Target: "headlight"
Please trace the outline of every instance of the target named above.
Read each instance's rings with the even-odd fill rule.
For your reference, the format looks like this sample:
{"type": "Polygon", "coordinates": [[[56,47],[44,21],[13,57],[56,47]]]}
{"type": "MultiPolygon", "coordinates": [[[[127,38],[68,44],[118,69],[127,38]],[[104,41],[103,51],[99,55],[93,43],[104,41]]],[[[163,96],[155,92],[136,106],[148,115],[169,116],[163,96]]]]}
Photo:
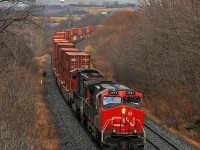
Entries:
{"type": "Polygon", "coordinates": [[[137,132],[136,128],[135,130],[134,128],[133,133],[136,134],[137,132]]]}
{"type": "Polygon", "coordinates": [[[116,129],[114,129],[112,130],[113,134],[116,134],[117,130],[116,132],[116,129]]]}
{"type": "Polygon", "coordinates": [[[125,114],[126,112],[126,108],[122,108],[122,114],[125,114]]]}

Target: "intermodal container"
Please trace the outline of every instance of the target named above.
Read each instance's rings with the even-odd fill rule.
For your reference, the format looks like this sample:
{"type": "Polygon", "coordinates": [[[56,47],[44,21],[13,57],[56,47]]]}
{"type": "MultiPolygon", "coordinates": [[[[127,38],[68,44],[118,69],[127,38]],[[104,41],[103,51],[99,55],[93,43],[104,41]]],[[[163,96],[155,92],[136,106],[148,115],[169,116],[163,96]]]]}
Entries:
{"type": "Polygon", "coordinates": [[[86,27],[83,27],[82,29],[82,33],[83,35],[86,34],[86,27]]]}
{"type": "Polygon", "coordinates": [[[67,40],[63,39],[53,39],[52,43],[52,47],[53,47],[52,51],[55,51],[56,45],[56,43],[71,43],[67,40]]]}
{"type": "Polygon", "coordinates": [[[53,39],[60,39],[64,40],[66,39],[62,36],[53,36],[53,39]]]}
{"type": "Polygon", "coordinates": [[[55,54],[55,61],[56,71],[58,74],[58,66],[59,66],[61,62],[60,61],[59,49],[62,48],[75,48],[75,45],[72,43],[56,43],[55,54]]]}
{"type": "Polygon", "coordinates": [[[89,26],[90,33],[94,31],[94,26],[89,26]]]}
{"type": "Polygon", "coordinates": [[[52,42],[52,59],[51,57],[52,61],[53,68],[56,68],[55,58],[56,56],[55,55],[56,43],[68,43],[70,42],[64,39],[53,39],[52,42]]]}
{"type": "Polygon", "coordinates": [[[81,36],[82,34],[82,29],[80,28],[78,28],[78,36],[81,36]]]}
{"type": "Polygon", "coordinates": [[[90,26],[86,26],[86,33],[90,33],[90,26]]]}
{"type": "Polygon", "coordinates": [[[72,36],[74,36],[78,35],[78,28],[74,28],[70,29],[72,30],[72,36]]]}
{"type": "Polygon", "coordinates": [[[74,41],[78,40],[78,36],[72,36],[71,38],[71,42],[76,42],[74,41]]]}
{"type": "Polygon", "coordinates": [[[62,73],[64,70],[64,66],[66,66],[66,54],[64,53],[69,52],[80,52],[80,50],[76,48],[60,48],[60,53],[61,59],[60,57],[61,65],[60,63],[58,70],[60,71],[58,71],[60,75],[60,80],[63,81],[63,73],[62,73]]]}
{"type": "Polygon", "coordinates": [[[73,44],[74,40],[74,36],[73,35],[70,39],[70,40],[73,44]]]}
{"type": "Polygon", "coordinates": [[[63,30],[64,33],[65,31],[65,34],[66,40],[70,40],[70,39],[72,35],[72,30],[70,29],[66,30],[63,30]]]}
{"type": "Polygon", "coordinates": [[[65,57],[66,61],[63,67],[63,79],[65,88],[69,90],[70,86],[70,71],[77,68],[90,68],[90,55],[85,53],[86,52],[66,52],[65,55],[66,55],[65,57]]]}
{"type": "Polygon", "coordinates": [[[66,33],[64,32],[56,32],[55,36],[59,36],[64,38],[65,40],[66,38],[66,33]]]}

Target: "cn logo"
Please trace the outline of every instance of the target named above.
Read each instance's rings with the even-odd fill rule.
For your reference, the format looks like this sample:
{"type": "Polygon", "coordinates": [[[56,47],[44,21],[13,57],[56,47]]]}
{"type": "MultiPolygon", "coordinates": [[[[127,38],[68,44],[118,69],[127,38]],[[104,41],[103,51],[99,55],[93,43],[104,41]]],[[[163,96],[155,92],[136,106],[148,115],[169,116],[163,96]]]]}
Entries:
{"type": "Polygon", "coordinates": [[[112,122],[112,126],[118,127],[121,126],[129,125],[133,127],[135,126],[135,118],[134,116],[132,121],[131,122],[128,118],[124,117],[113,117],[111,118],[112,122]]]}

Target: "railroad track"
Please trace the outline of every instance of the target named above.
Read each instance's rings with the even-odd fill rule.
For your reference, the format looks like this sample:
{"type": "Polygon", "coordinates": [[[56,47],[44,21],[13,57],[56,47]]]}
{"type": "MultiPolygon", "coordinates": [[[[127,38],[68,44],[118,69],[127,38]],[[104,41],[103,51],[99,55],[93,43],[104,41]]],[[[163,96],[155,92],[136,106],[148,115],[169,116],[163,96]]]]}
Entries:
{"type": "Polygon", "coordinates": [[[146,139],[149,144],[150,142],[150,146],[151,144],[155,149],[160,150],[179,150],[179,148],[170,141],[165,138],[149,126],[150,125],[145,124],[144,127],[145,125],[145,131],[147,135],[147,139],[146,139]]]}

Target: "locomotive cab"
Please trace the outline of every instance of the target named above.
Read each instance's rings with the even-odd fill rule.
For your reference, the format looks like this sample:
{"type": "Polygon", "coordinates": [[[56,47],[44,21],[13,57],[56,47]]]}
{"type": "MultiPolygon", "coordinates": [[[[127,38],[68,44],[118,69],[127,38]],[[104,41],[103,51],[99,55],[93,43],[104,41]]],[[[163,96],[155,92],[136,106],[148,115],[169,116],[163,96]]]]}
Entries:
{"type": "MultiPolygon", "coordinates": [[[[132,90],[127,87],[111,81],[85,81],[85,87],[87,87],[87,98],[91,100],[86,104],[91,108],[86,115],[89,119],[92,124],[99,132],[101,138],[100,140],[102,145],[106,145],[115,148],[123,149],[143,147],[145,140],[145,135],[143,127],[144,125],[144,113],[142,107],[142,95],[139,93],[132,90]]],[[[85,108],[87,112],[90,109],[85,108]]],[[[97,131],[92,131],[95,132],[97,131]]]]}
{"type": "Polygon", "coordinates": [[[71,101],[73,108],[76,113],[80,115],[81,120],[83,120],[83,111],[86,111],[86,113],[91,112],[91,110],[89,108],[93,107],[92,102],[93,102],[92,100],[90,105],[87,104],[90,103],[90,97],[91,96],[87,97],[88,93],[87,89],[84,85],[84,82],[87,81],[93,80],[97,81],[105,78],[96,70],[92,69],[75,69],[71,71],[71,77],[70,81],[71,87],[70,93],[71,101]]]}
{"type": "Polygon", "coordinates": [[[120,150],[121,149],[129,147],[134,148],[143,147],[144,145],[145,139],[145,135],[143,127],[144,125],[144,113],[142,107],[142,99],[141,94],[137,93],[138,92],[133,92],[133,94],[126,94],[130,92],[131,91],[124,90],[120,90],[114,95],[110,95],[111,90],[102,94],[102,101],[99,102],[103,104],[102,113],[102,122],[105,124],[102,124],[102,128],[101,132],[102,136],[102,142],[106,145],[110,145],[114,147],[120,147],[120,150]],[[120,139],[119,141],[117,140],[120,139]]]}

